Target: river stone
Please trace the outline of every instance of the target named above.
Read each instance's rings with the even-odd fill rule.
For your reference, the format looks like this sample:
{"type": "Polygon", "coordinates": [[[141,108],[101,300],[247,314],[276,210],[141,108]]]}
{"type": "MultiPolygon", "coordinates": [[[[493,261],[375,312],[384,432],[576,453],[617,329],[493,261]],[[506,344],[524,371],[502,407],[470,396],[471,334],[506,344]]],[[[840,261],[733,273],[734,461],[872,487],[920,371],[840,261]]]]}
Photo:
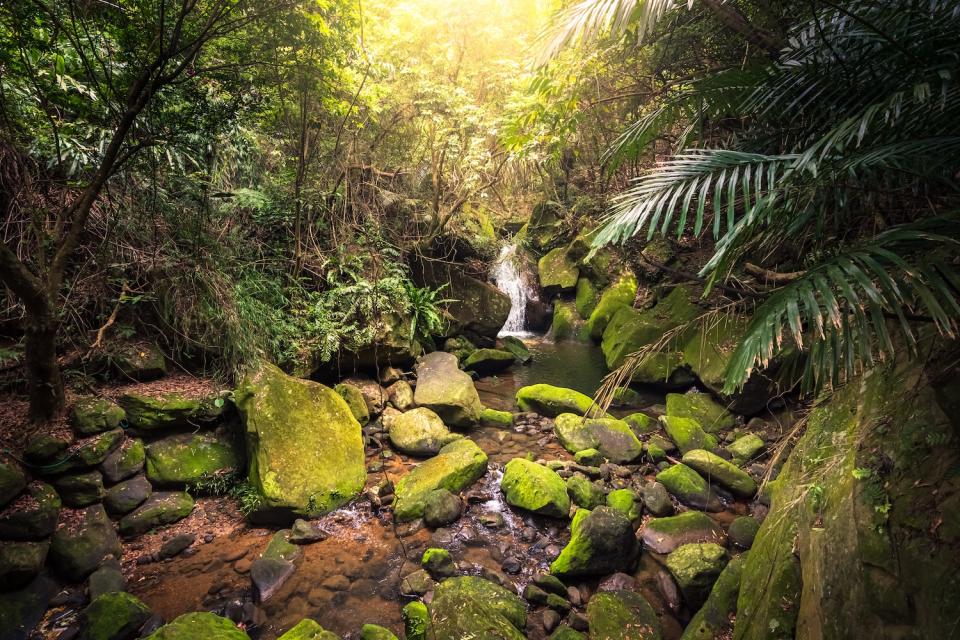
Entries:
{"type": "Polygon", "coordinates": [[[424,553],[421,559],[421,565],[435,580],[441,580],[457,575],[457,568],[450,554],[446,549],[434,548],[429,548],[424,553]]]}
{"type": "Polygon", "coordinates": [[[433,411],[424,407],[419,407],[398,416],[393,420],[389,428],[389,438],[393,447],[403,453],[414,456],[431,456],[437,454],[443,446],[463,436],[449,432],[439,416],[433,411]]]}
{"type": "Polygon", "coordinates": [[[637,544],[632,524],[628,518],[619,511],[602,505],[591,511],[581,509],[577,511],[571,524],[571,539],[550,566],[551,573],[560,578],[594,575],[603,575],[627,568],[636,558],[637,544]]]}
{"type": "Polygon", "coordinates": [[[125,439],[121,445],[108,454],[100,466],[101,471],[109,482],[116,483],[138,473],[143,469],[146,457],[146,450],[143,443],[140,439],[125,439]]]}
{"type": "Polygon", "coordinates": [[[149,444],[146,448],[146,474],[151,483],[159,487],[179,487],[192,486],[205,479],[223,475],[230,475],[240,470],[243,466],[240,451],[231,437],[211,432],[204,432],[195,434],[181,434],[169,436],[149,444]]]}
{"type": "Polygon", "coordinates": [[[579,507],[590,510],[596,507],[604,505],[606,501],[606,496],[603,488],[590,480],[581,474],[575,474],[566,479],[566,486],[568,494],[574,503],[579,507]]]}
{"type": "Polygon", "coordinates": [[[723,541],[723,531],[710,517],[699,511],[691,510],[672,517],[656,518],[647,521],[642,532],[642,540],[646,548],[656,553],[666,554],[685,544],[710,542],[719,543],[723,541]]]}
{"type": "Polygon", "coordinates": [[[569,412],[556,417],[554,431],[563,446],[573,454],[588,449],[597,449],[605,458],[614,463],[628,463],[639,457],[643,451],[643,446],[625,422],[611,418],[585,418],[569,412]]]}
{"type": "Polygon", "coordinates": [[[728,529],[728,539],[732,545],[741,549],[749,549],[751,548],[759,530],[759,524],[755,518],[748,516],[740,516],[733,520],[728,529]]]}
{"type": "MultiPolygon", "coordinates": [[[[74,444],[69,451],[64,454],[66,460],[64,464],[58,466],[48,473],[62,473],[74,470],[85,470],[102,463],[111,452],[118,447],[125,437],[121,428],[89,437],[74,444]]],[[[42,471],[43,476],[48,474],[42,471]]]]}
{"type": "Polygon", "coordinates": [[[484,408],[481,413],[480,422],[483,424],[506,428],[512,427],[514,423],[514,418],[513,414],[507,411],[502,411],[489,408],[484,408]]]}
{"type": "Polygon", "coordinates": [[[347,383],[341,383],[334,386],[334,390],[341,396],[348,406],[352,414],[362,427],[370,422],[370,411],[364,398],[364,394],[357,386],[347,383]]]}
{"type": "Polygon", "coordinates": [[[339,636],[325,629],[317,622],[309,618],[305,618],[292,628],[278,638],[277,640],[341,640],[339,636]]]}
{"type": "Polygon", "coordinates": [[[360,640],[398,640],[397,636],[389,630],[381,626],[373,624],[365,624],[361,627],[360,634],[360,640]]]}
{"type": "Polygon", "coordinates": [[[722,510],[722,505],[719,499],[706,480],[691,468],[683,464],[675,464],[656,475],[657,481],[664,485],[668,491],[683,503],[695,508],[714,512],[722,510]]]}
{"type": "Polygon", "coordinates": [[[120,562],[117,558],[110,556],[104,560],[101,564],[88,578],[88,584],[89,595],[92,601],[101,595],[108,593],[121,592],[126,590],[126,581],[123,575],[120,562]]]}
{"type": "Polygon", "coordinates": [[[683,454],[696,449],[703,449],[712,450],[717,448],[718,442],[715,436],[706,433],[697,421],[691,418],[685,418],[670,416],[660,416],[660,421],[669,437],[683,454]]]}
{"type": "Polygon", "coordinates": [[[409,521],[423,516],[426,499],[429,493],[437,489],[446,489],[452,492],[459,492],[472,484],[486,473],[488,457],[472,440],[461,439],[444,446],[436,456],[421,463],[400,479],[396,486],[395,517],[400,521],[409,521]]]}
{"type": "Polygon", "coordinates": [[[642,497],[646,510],[655,517],[659,518],[673,515],[675,510],[668,491],[661,483],[657,482],[645,484],[642,490],[642,497]]]}
{"type": "Polygon", "coordinates": [[[372,418],[380,415],[388,403],[388,395],[386,390],[374,379],[361,377],[352,377],[344,379],[341,383],[350,385],[359,389],[366,404],[368,412],[372,418]]]}
{"type": "Polygon", "coordinates": [[[81,640],[130,640],[139,637],[139,629],[152,615],[150,608],[134,596],[124,592],[113,592],[97,596],[82,612],[83,630],[80,636],[81,640]]]}
{"type": "Polygon", "coordinates": [[[716,433],[733,427],[735,423],[735,417],[726,408],[714,401],[711,395],[707,393],[690,392],[683,394],[672,393],[666,395],[666,411],[669,416],[695,419],[706,433],[716,433]]]}
{"type": "Polygon", "coordinates": [[[549,296],[556,292],[571,291],[576,287],[579,276],[579,270],[574,261],[570,259],[566,248],[561,247],[551,250],[538,260],[538,274],[541,287],[549,296]]]}
{"type": "Polygon", "coordinates": [[[597,341],[601,339],[610,320],[619,309],[632,306],[637,293],[637,282],[633,272],[625,272],[613,283],[601,292],[599,300],[590,314],[587,323],[587,327],[591,338],[597,341]]]}
{"type": "Polygon", "coordinates": [[[108,488],[104,501],[104,505],[109,513],[116,516],[128,514],[142,504],[153,492],[152,486],[145,476],[139,475],[108,488]]]}
{"type": "Polygon", "coordinates": [[[640,593],[624,590],[608,592],[600,592],[591,597],[587,605],[590,640],[660,640],[661,636],[660,624],[654,609],[640,593]]]}
{"type": "Polygon", "coordinates": [[[737,465],[743,465],[758,455],[765,447],[765,443],[760,437],[755,434],[748,434],[739,438],[725,448],[731,454],[733,463],[737,465]]]}
{"type": "Polygon", "coordinates": [[[64,504],[71,507],[84,507],[99,501],[105,496],[105,492],[102,480],[102,476],[98,470],[84,473],[61,476],[54,481],[54,485],[64,504]]]}
{"type": "Polygon", "coordinates": [[[86,396],[78,399],[74,404],[71,411],[71,424],[75,432],[81,436],[91,435],[119,428],[126,416],[125,412],[120,406],[108,399],[91,396],[86,396]]]}
{"type": "Polygon", "coordinates": [[[253,515],[258,519],[275,519],[292,520],[296,516],[313,517],[327,513],[348,502],[361,492],[366,482],[365,454],[361,428],[344,400],[333,390],[321,384],[288,376],[273,365],[262,364],[259,369],[247,375],[235,393],[236,403],[245,423],[249,467],[248,480],[262,497],[263,506],[253,515]]]}
{"type": "Polygon", "coordinates": [[[532,361],[532,356],[527,346],[520,339],[515,336],[504,336],[501,340],[503,349],[513,354],[517,362],[521,364],[526,364],[532,361]]]}
{"type": "Polygon", "coordinates": [[[401,593],[407,596],[422,596],[435,589],[437,584],[426,570],[420,569],[410,573],[403,578],[401,582],[401,593]]]}
{"type": "Polygon", "coordinates": [[[430,528],[438,528],[446,526],[455,522],[460,518],[462,510],[462,503],[459,497],[445,489],[438,489],[428,493],[425,498],[423,513],[424,524],[430,528]]]}
{"type": "Polygon", "coordinates": [[[582,465],[592,467],[598,467],[608,461],[606,458],[599,450],[592,448],[588,448],[576,452],[574,456],[576,463],[582,465]]]}
{"type": "Polygon", "coordinates": [[[292,525],[288,539],[289,543],[304,545],[311,544],[326,539],[326,534],[321,530],[317,524],[303,519],[296,519],[292,525]]]}
{"type": "Polygon", "coordinates": [[[564,480],[553,471],[544,466],[522,458],[515,458],[506,464],[500,486],[508,504],[541,515],[558,518],[567,518],[570,508],[570,501],[564,480]]]}
{"type": "Polygon", "coordinates": [[[527,412],[534,412],[545,417],[556,417],[565,413],[570,413],[582,416],[589,412],[598,413],[591,397],[574,390],[541,383],[521,388],[515,396],[520,410],[527,412]]]}
{"type": "Polygon", "coordinates": [[[191,427],[212,422],[222,414],[223,399],[216,397],[202,397],[190,396],[180,393],[167,393],[154,397],[134,393],[122,395],[117,401],[126,413],[126,418],[131,427],[143,432],[155,432],[174,428],[191,427]]]}
{"type": "Polygon", "coordinates": [[[426,640],[430,631],[430,614],[425,604],[420,601],[413,601],[404,606],[401,613],[404,624],[404,636],[405,640],[426,640]]]}
{"type": "Polygon", "coordinates": [[[606,504],[610,507],[619,510],[632,521],[637,520],[641,514],[641,508],[637,501],[638,498],[633,490],[628,488],[612,490],[606,497],[606,504]]]}
{"type": "Polygon", "coordinates": [[[459,369],[456,357],[444,352],[434,352],[424,356],[416,367],[417,383],[414,398],[417,405],[431,409],[448,425],[461,428],[474,426],[479,420],[483,407],[470,376],[459,369]]]}
{"type": "Polygon", "coordinates": [[[553,313],[550,331],[550,336],[554,341],[558,341],[570,339],[582,341],[587,341],[588,337],[585,324],[579,316],[572,302],[556,299],[553,304],[553,313]]]}
{"type": "Polygon", "coordinates": [[[26,477],[18,465],[12,461],[0,461],[0,508],[4,507],[20,494],[27,485],[26,477]]]}
{"type": "Polygon", "coordinates": [[[294,563],[277,558],[259,558],[252,563],[250,569],[250,575],[257,601],[261,603],[267,602],[295,572],[295,567],[294,563]]]}
{"type": "Polygon", "coordinates": [[[98,504],[70,514],[51,538],[50,557],[53,566],[66,578],[72,582],[80,582],[96,569],[107,556],[120,557],[122,551],[119,539],[113,525],[109,519],[103,506],[98,504]]]}
{"type": "Polygon", "coordinates": [[[622,418],[638,437],[650,434],[654,432],[658,429],[658,424],[653,418],[643,413],[638,412],[629,415],[622,418]]]}
{"type": "Polygon", "coordinates": [[[690,610],[697,610],[702,606],[715,582],[729,560],[729,555],[722,546],[712,543],[695,543],[681,546],[668,555],[665,563],[678,585],[690,610]]]}
{"type": "Polygon", "coordinates": [[[0,514],[0,540],[39,540],[49,537],[56,529],[59,511],[62,505],[58,495],[51,485],[39,481],[35,481],[30,483],[18,499],[9,504],[0,514]]]}
{"type": "Polygon", "coordinates": [[[522,640],[526,637],[523,632],[526,626],[526,606],[518,596],[503,587],[476,576],[464,576],[447,579],[437,586],[429,608],[431,617],[431,631],[427,637],[445,640],[469,637],[505,640],[522,640]]]}
{"type": "Polygon", "coordinates": [[[409,411],[415,407],[414,396],[414,392],[409,383],[404,380],[398,380],[386,389],[387,394],[390,402],[395,409],[404,412],[409,411]]]}
{"type": "Polygon", "coordinates": [[[475,372],[481,376],[487,376],[495,374],[510,367],[516,361],[514,356],[510,351],[488,348],[479,349],[468,356],[463,365],[463,370],[475,372]]]}
{"type": "Polygon", "coordinates": [[[756,493],[757,485],[751,477],[732,463],[711,452],[699,449],[686,452],[682,458],[682,462],[696,471],[709,482],[714,481],[726,488],[736,495],[745,498],[750,498],[756,493]]]}
{"type": "Polygon", "coordinates": [[[720,640],[727,637],[732,627],[732,621],[737,611],[737,600],[739,592],[745,555],[730,560],[715,582],[705,603],[689,622],[680,640],[720,640]]]}
{"type": "Polygon", "coordinates": [[[206,612],[183,614],[147,637],[146,640],[250,640],[248,635],[239,629],[231,620],[206,612]]]}
{"type": "Polygon", "coordinates": [[[46,541],[40,542],[16,541],[3,541],[0,545],[0,585],[4,590],[21,588],[29,583],[39,574],[43,567],[46,559],[50,544],[46,541]]]}
{"type": "Polygon", "coordinates": [[[119,523],[120,533],[125,536],[141,535],[156,527],[178,521],[190,515],[194,507],[194,500],[189,494],[181,492],[158,492],[151,495],[137,509],[123,517],[119,523]]]}

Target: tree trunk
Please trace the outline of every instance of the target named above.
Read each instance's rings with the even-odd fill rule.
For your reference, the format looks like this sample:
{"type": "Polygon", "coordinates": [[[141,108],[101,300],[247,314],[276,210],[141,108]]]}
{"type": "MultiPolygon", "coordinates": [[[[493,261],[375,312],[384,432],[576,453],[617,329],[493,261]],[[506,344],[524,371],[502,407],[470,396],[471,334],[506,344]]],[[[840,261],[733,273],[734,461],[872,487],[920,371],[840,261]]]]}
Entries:
{"type": "Polygon", "coordinates": [[[65,405],[65,394],[56,351],[57,323],[49,303],[43,308],[27,314],[25,337],[25,364],[30,404],[29,413],[30,420],[37,422],[46,421],[61,415],[65,405]]]}

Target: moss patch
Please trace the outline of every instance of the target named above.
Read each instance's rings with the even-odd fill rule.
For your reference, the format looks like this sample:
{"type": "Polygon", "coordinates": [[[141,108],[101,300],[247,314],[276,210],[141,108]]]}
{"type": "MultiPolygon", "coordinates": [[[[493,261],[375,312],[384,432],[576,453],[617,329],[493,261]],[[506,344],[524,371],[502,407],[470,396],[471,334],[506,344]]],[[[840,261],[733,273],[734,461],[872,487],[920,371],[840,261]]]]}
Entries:
{"type": "Polygon", "coordinates": [[[728,429],[734,426],[735,422],[734,416],[724,407],[713,400],[709,394],[701,393],[687,393],[685,394],[667,394],[666,401],[667,415],[685,418],[691,418],[697,421],[706,433],[714,433],[728,429]]]}
{"type": "Polygon", "coordinates": [[[181,615],[146,638],[146,640],[217,640],[249,640],[249,636],[228,619],[207,612],[199,612],[181,615]]]}
{"type": "Polygon", "coordinates": [[[587,324],[590,337],[597,341],[601,339],[612,317],[622,308],[628,308],[632,307],[637,291],[637,281],[632,272],[626,272],[602,292],[598,301],[589,316],[587,324]]]}
{"type": "Polygon", "coordinates": [[[444,489],[456,493],[471,485],[486,473],[488,457],[472,440],[461,439],[444,446],[436,456],[420,464],[400,479],[396,486],[396,494],[395,517],[401,521],[412,520],[423,516],[423,512],[427,495],[437,489],[444,489]]]}
{"type": "Polygon", "coordinates": [[[506,464],[500,486],[508,504],[542,515],[558,518],[568,517],[570,502],[566,485],[563,479],[553,471],[541,465],[522,458],[516,458],[506,464]]]}
{"type": "Polygon", "coordinates": [[[148,606],[131,594],[123,592],[114,592],[100,595],[87,606],[83,613],[85,627],[81,636],[81,640],[119,640],[135,637],[139,629],[151,615],[151,611],[148,606]]]}
{"type": "Polygon", "coordinates": [[[545,384],[537,384],[521,388],[516,395],[518,406],[523,411],[534,412],[547,417],[556,417],[563,413],[571,413],[582,416],[589,412],[594,413],[598,412],[591,397],[574,390],[545,384]]]}

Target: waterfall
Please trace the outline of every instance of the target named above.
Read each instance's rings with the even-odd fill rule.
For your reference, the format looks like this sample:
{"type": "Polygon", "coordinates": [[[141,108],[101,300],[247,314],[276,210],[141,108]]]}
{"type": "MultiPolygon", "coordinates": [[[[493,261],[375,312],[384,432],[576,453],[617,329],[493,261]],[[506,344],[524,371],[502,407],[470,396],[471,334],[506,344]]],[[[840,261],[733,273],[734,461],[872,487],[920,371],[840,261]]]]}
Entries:
{"type": "Polygon", "coordinates": [[[511,303],[510,313],[499,335],[530,335],[526,330],[526,311],[530,295],[521,268],[521,261],[517,253],[517,247],[514,243],[504,247],[494,265],[492,276],[493,281],[498,288],[509,296],[511,303]]]}

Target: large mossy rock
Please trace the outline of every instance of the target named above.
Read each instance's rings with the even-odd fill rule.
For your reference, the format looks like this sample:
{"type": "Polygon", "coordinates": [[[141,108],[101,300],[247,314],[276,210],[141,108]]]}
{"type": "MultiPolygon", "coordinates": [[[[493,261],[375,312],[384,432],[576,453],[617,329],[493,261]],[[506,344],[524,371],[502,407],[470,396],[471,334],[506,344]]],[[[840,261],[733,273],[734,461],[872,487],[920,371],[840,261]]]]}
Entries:
{"type": "Polygon", "coordinates": [[[320,384],[287,376],[275,366],[263,363],[258,369],[248,374],[235,392],[235,401],[245,423],[248,460],[248,480],[262,497],[262,507],[254,514],[257,518],[291,520],[297,516],[315,516],[327,513],[351,500],[363,489],[366,479],[365,455],[361,428],[345,401],[332,389],[320,384]]]}
{"type": "Polygon", "coordinates": [[[737,598],[739,592],[742,574],[742,567],[745,560],[744,556],[732,558],[723,570],[713,586],[705,603],[690,621],[685,629],[681,640],[721,640],[728,637],[732,627],[732,620],[736,612],[737,598]]]}
{"type": "Polygon", "coordinates": [[[544,466],[522,458],[515,458],[506,464],[500,485],[507,503],[516,507],[542,515],[557,518],[567,518],[570,508],[570,501],[564,480],[554,471],[544,466]]]}
{"type": "Polygon", "coordinates": [[[91,396],[86,396],[78,399],[74,404],[71,411],[71,425],[77,434],[83,436],[90,435],[118,428],[126,417],[125,412],[120,406],[108,399],[91,396]]]}
{"type": "Polygon", "coordinates": [[[310,618],[305,618],[292,628],[280,636],[277,640],[340,640],[340,636],[323,628],[320,624],[310,618]]]}
{"type": "Polygon", "coordinates": [[[51,468],[37,470],[39,475],[53,475],[71,471],[89,469],[103,462],[111,452],[117,448],[126,437],[122,429],[116,429],[88,437],[73,444],[67,452],[55,455],[53,460],[48,459],[39,463],[44,464],[54,464],[51,468]]]}
{"type": "Polygon", "coordinates": [[[68,506],[77,508],[87,506],[101,500],[105,494],[102,475],[98,470],[61,476],[54,481],[55,488],[63,503],[68,506]]]}
{"type": "Polygon", "coordinates": [[[685,453],[692,450],[701,449],[713,450],[718,447],[717,438],[711,434],[706,433],[695,419],[667,415],[660,417],[660,422],[669,437],[681,452],[685,453]]]}
{"type": "Polygon", "coordinates": [[[599,299],[588,317],[587,326],[590,337],[599,342],[603,336],[609,322],[618,311],[623,308],[632,308],[638,289],[636,279],[632,272],[625,272],[613,283],[601,292],[599,299]]]}
{"type": "Polygon", "coordinates": [[[154,432],[178,428],[193,427],[214,422],[223,412],[223,400],[218,397],[204,397],[192,396],[180,393],[168,393],[157,396],[129,393],[119,397],[118,402],[125,412],[127,421],[132,428],[142,432],[154,432]]]}
{"type": "Polygon", "coordinates": [[[665,486],[668,491],[683,503],[697,509],[715,512],[722,510],[723,505],[707,481],[691,468],[683,464],[676,464],[657,474],[656,478],[658,482],[665,486]]]}
{"type": "Polygon", "coordinates": [[[605,506],[601,506],[591,511],[581,509],[577,511],[571,524],[571,539],[550,566],[551,573],[560,578],[600,575],[611,573],[629,568],[635,559],[637,552],[637,542],[631,521],[621,511],[605,506]]]}
{"type": "Polygon", "coordinates": [[[608,460],[615,463],[628,463],[634,461],[642,454],[643,448],[630,426],[624,421],[611,418],[585,418],[575,414],[567,413],[556,417],[554,430],[561,444],[573,454],[589,449],[595,449],[608,460]]]}
{"type": "Polygon", "coordinates": [[[713,400],[711,394],[701,393],[676,394],[672,393],[666,395],[666,407],[668,416],[694,419],[708,433],[714,433],[728,429],[734,426],[735,422],[734,416],[724,407],[713,400]]]}
{"type": "Polygon", "coordinates": [[[389,429],[389,438],[393,447],[403,453],[414,456],[431,456],[437,454],[441,448],[453,441],[463,436],[451,433],[437,414],[431,410],[424,407],[420,407],[398,415],[391,423],[389,429]]]}
{"type": "Polygon", "coordinates": [[[146,475],[152,484],[159,487],[176,487],[193,486],[205,479],[237,473],[243,469],[243,453],[236,441],[229,435],[210,432],[203,432],[195,434],[180,434],[166,437],[151,443],[146,448],[146,475]]]}
{"type": "Polygon", "coordinates": [[[174,523],[190,515],[195,505],[193,498],[189,494],[182,492],[158,492],[151,495],[136,509],[122,518],[119,523],[119,530],[122,535],[127,536],[141,535],[159,526],[174,523]]]}
{"type": "Polygon", "coordinates": [[[412,265],[413,278],[418,285],[436,288],[442,287],[443,297],[452,301],[446,305],[446,313],[449,325],[445,333],[446,337],[462,335],[482,346],[491,346],[508,318],[511,307],[510,297],[491,284],[466,274],[461,266],[439,261],[423,261],[412,265]]]}
{"type": "Polygon", "coordinates": [[[538,260],[538,273],[540,285],[548,295],[559,292],[572,290],[576,287],[579,276],[579,270],[574,261],[570,259],[566,248],[555,248],[538,260]]]}
{"type": "Polygon", "coordinates": [[[83,630],[80,636],[81,640],[130,640],[139,637],[139,630],[152,614],[149,607],[133,595],[121,591],[102,594],[95,598],[82,612],[83,630]]]}
{"type": "Polygon", "coordinates": [[[371,413],[366,401],[362,390],[358,387],[352,384],[346,383],[335,384],[334,390],[342,397],[349,407],[352,414],[362,427],[370,421],[371,413]]]}
{"type": "Polygon", "coordinates": [[[479,349],[470,354],[463,362],[463,370],[475,372],[481,376],[486,376],[495,374],[508,368],[513,365],[516,360],[512,352],[504,350],[488,348],[479,349]]]}
{"type": "Polygon", "coordinates": [[[600,296],[596,286],[590,279],[582,277],[577,280],[575,299],[575,307],[580,317],[585,320],[589,318],[599,301],[600,296]]]}
{"type": "Polygon", "coordinates": [[[426,499],[431,492],[438,489],[444,489],[456,493],[471,485],[486,473],[488,459],[486,454],[470,439],[460,439],[443,447],[436,456],[418,465],[396,483],[396,492],[395,517],[401,521],[412,520],[423,516],[426,499]]]}
{"type": "Polygon", "coordinates": [[[51,540],[50,559],[55,568],[69,581],[78,582],[82,580],[95,570],[107,556],[121,557],[121,545],[115,529],[102,505],[95,505],[71,514],[54,534],[51,540]]]}
{"type": "Polygon", "coordinates": [[[689,451],[683,455],[682,462],[696,471],[709,482],[714,481],[732,492],[739,497],[750,498],[756,493],[757,487],[756,483],[750,476],[735,465],[711,452],[699,449],[689,451]]]}
{"type": "Polygon", "coordinates": [[[752,460],[765,449],[765,444],[762,438],[753,433],[744,435],[725,447],[726,451],[731,455],[731,461],[735,464],[742,465],[752,460]]]}
{"type": "Polygon", "coordinates": [[[483,408],[471,377],[459,369],[456,357],[444,352],[434,352],[424,356],[416,367],[417,381],[414,397],[415,403],[419,406],[431,409],[442,419],[444,423],[453,427],[471,427],[478,423],[483,408]]]}
{"type": "Polygon", "coordinates": [[[108,454],[100,466],[104,476],[109,482],[119,482],[141,471],[144,467],[146,456],[146,451],[142,439],[125,439],[121,445],[108,454]]]}
{"type": "Polygon", "coordinates": [[[139,475],[121,482],[107,489],[104,499],[104,504],[108,512],[115,516],[128,514],[142,504],[153,492],[152,486],[145,476],[139,475]]]}
{"type": "Polygon", "coordinates": [[[26,486],[27,482],[26,477],[19,465],[12,461],[0,461],[0,508],[4,507],[20,494],[26,486]]]}
{"type": "Polygon", "coordinates": [[[642,532],[642,540],[646,548],[654,552],[663,554],[670,553],[680,546],[687,544],[708,542],[723,543],[723,529],[707,515],[699,511],[691,510],[674,516],[650,519],[646,523],[642,532]]]}
{"type": "Polygon", "coordinates": [[[590,598],[586,610],[591,640],[661,640],[661,626],[654,609],[640,593],[622,590],[618,591],[597,593],[590,598]]]}
{"type": "Polygon", "coordinates": [[[571,476],[566,480],[566,485],[568,494],[573,502],[579,507],[589,510],[605,505],[606,501],[606,494],[602,485],[591,481],[584,476],[578,473],[571,476]]]}
{"type": "Polygon", "coordinates": [[[681,546],[669,554],[665,563],[676,582],[688,607],[692,610],[699,609],[705,601],[718,577],[729,561],[729,556],[725,548],[713,543],[694,543],[681,546]]]}
{"type": "Polygon", "coordinates": [[[4,590],[21,588],[33,580],[41,571],[45,562],[50,544],[45,541],[40,542],[20,541],[3,541],[0,545],[0,587],[4,590]]]}
{"type": "Polygon", "coordinates": [[[182,615],[162,627],[147,637],[146,640],[250,640],[248,635],[240,629],[230,620],[211,613],[197,612],[182,615]]]}
{"type": "Polygon", "coordinates": [[[550,335],[554,340],[572,340],[587,341],[589,337],[584,323],[577,312],[573,303],[559,299],[554,302],[553,313],[550,335]]]}
{"type": "Polygon", "coordinates": [[[534,412],[547,417],[556,417],[564,413],[572,413],[580,416],[599,413],[594,404],[593,399],[586,395],[574,390],[541,383],[524,387],[518,390],[516,397],[519,408],[523,411],[534,412]]]}
{"type": "Polygon", "coordinates": [[[30,483],[21,497],[8,505],[0,514],[0,540],[40,540],[48,537],[55,531],[62,502],[59,496],[51,485],[39,481],[30,483]]]}
{"type": "Polygon", "coordinates": [[[517,595],[498,585],[476,576],[464,576],[443,580],[435,590],[433,599],[429,606],[430,619],[429,630],[426,637],[437,640],[461,640],[468,637],[474,640],[523,640],[527,621],[525,604],[517,595]]]}
{"type": "Polygon", "coordinates": [[[529,245],[536,251],[543,251],[555,245],[563,233],[564,227],[564,210],[561,204],[551,201],[544,201],[534,206],[527,224],[521,232],[525,237],[529,245]]]}
{"type": "Polygon", "coordinates": [[[156,344],[145,342],[123,344],[113,347],[110,351],[108,357],[113,369],[121,379],[144,382],[157,379],[164,376],[167,370],[165,356],[156,344]]]}

